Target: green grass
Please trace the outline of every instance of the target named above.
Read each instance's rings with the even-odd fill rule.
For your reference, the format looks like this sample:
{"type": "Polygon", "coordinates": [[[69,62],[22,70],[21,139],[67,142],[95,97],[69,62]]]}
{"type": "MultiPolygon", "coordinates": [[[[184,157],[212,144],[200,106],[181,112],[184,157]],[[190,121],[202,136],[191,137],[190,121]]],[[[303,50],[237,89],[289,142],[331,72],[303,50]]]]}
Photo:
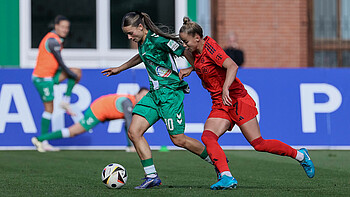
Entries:
{"type": "Polygon", "coordinates": [[[309,151],[316,167],[316,174],[313,179],[309,179],[297,162],[292,159],[253,151],[225,151],[229,160],[229,166],[233,174],[238,181],[238,189],[223,191],[212,191],[208,188],[217,181],[213,167],[187,151],[177,151],[163,152],[153,151],[153,156],[158,173],[164,184],[160,187],[144,190],[134,190],[133,187],[139,185],[144,174],[143,169],[136,153],[127,153],[123,151],[63,151],[52,153],[41,153],[34,151],[0,151],[0,196],[167,196],[211,196],[215,195],[222,196],[349,196],[350,190],[350,151],[309,151]],[[121,163],[126,169],[129,174],[127,184],[121,189],[107,189],[101,181],[101,172],[104,167],[111,162],[121,163]]]}

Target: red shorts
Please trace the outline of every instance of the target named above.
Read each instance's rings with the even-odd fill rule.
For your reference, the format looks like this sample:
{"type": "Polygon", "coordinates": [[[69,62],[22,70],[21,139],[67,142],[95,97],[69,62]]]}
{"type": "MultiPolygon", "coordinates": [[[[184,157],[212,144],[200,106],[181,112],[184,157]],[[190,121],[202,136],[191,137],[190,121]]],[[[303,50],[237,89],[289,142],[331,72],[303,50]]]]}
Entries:
{"type": "Polygon", "coordinates": [[[252,119],[258,114],[255,101],[251,98],[249,94],[241,98],[233,99],[232,100],[232,106],[226,106],[222,104],[223,105],[217,106],[213,106],[212,109],[211,113],[209,114],[208,118],[221,118],[229,120],[231,124],[229,129],[227,130],[232,130],[233,126],[236,124],[239,126],[243,125],[243,124],[252,119]]]}

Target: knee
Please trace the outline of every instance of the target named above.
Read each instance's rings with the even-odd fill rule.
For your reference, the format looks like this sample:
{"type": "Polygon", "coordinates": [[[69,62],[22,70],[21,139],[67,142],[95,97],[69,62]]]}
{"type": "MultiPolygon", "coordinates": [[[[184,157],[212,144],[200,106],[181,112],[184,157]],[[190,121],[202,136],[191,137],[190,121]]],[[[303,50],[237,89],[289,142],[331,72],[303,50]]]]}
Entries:
{"type": "Polygon", "coordinates": [[[137,134],[139,133],[132,129],[129,129],[127,134],[128,134],[129,139],[132,141],[133,141],[140,137],[141,136],[137,134]]]}
{"type": "Polygon", "coordinates": [[[204,135],[204,132],[201,137],[201,141],[205,144],[207,144],[208,140],[209,140],[208,136],[204,135]]]}
{"type": "Polygon", "coordinates": [[[186,144],[186,140],[185,137],[174,137],[176,138],[172,138],[172,140],[173,144],[179,147],[184,148],[186,144]]]}
{"type": "Polygon", "coordinates": [[[250,143],[256,151],[263,152],[265,152],[265,148],[264,143],[265,140],[261,137],[258,138],[254,140],[250,143]]]}
{"type": "Polygon", "coordinates": [[[206,145],[211,141],[216,141],[218,140],[218,136],[214,133],[208,130],[205,130],[202,135],[201,138],[202,142],[206,145]]]}

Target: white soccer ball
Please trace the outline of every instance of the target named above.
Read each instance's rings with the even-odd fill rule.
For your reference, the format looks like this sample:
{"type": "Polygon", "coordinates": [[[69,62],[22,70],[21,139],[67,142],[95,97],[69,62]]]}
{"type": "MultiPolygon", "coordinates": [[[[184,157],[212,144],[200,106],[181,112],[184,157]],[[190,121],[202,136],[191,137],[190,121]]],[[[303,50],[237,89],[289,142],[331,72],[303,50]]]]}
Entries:
{"type": "Polygon", "coordinates": [[[125,169],[122,165],[115,163],[111,163],[104,168],[102,172],[102,182],[109,188],[116,188],[114,189],[120,188],[125,185],[128,177],[125,169]]]}

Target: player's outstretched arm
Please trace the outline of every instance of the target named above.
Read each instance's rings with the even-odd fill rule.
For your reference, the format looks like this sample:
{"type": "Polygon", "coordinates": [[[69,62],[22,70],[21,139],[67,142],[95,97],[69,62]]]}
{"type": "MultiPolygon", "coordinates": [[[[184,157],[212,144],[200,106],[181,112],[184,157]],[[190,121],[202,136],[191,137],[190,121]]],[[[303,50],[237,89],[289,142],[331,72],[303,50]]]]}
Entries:
{"type": "Polygon", "coordinates": [[[141,63],[142,61],[141,56],[140,58],[139,54],[137,54],[125,63],[122,65],[118,67],[113,68],[109,68],[102,71],[101,73],[106,76],[116,75],[125,70],[135,66],[141,63]]]}

